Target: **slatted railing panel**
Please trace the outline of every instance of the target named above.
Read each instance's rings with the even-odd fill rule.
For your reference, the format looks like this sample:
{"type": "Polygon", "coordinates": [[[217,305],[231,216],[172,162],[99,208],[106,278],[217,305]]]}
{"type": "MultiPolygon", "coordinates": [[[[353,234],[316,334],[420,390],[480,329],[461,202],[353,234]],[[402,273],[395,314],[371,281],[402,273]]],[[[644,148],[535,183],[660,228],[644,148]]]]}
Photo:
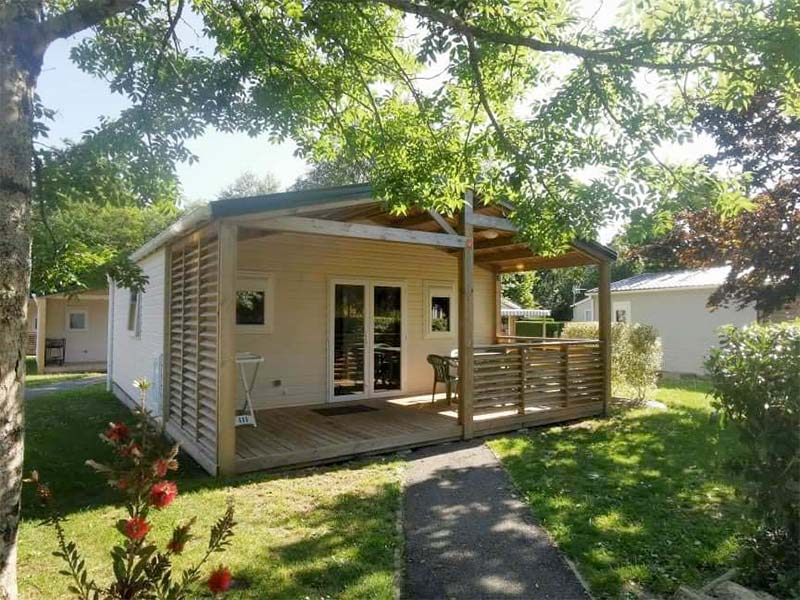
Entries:
{"type": "Polygon", "coordinates": [[[531,345],[520,350],[526,356],[525,405],[550,406],[555,407],[564,405],[566,401],[565,370],[566,358],[566,349],[560,346],[541,346],[531,345]]]}
{"type": "Polygon", "coordinates": [[[474,401],[476,409],[515,404],[522,413],[527,406],[543,409],[567,407],[602,401],[604,375],[600,345],[598,341],[580,341],[548,342],[499,345],[477,348],[474,360],[474,401]]]}
{"type": "Polygon", "coordinates": [[[569,346],[569,361],[567,374],[569,401],[571,405],[595,402],[602,402],[604,369],[603,371],[602,354],[599,344],[588,343],[584,345],[569,346]]]}
{"type": "Polygon", "coordinates": [[[509,404],[519,405],[522,401],[522,366],[519,353],[513,352],[485,352],[477,351],[474,358],[473,375],[473,395],[475,408],[481,408],[509,404]]]}
{"type": "Polygon", "coordinates": [[[201,236],[172,249],[171,254],[169,324],[170,341],[168,405],[168,422],[179,430],[184,439],[192,443],[212,460],[216,460],[217,442],[217,364],[218,248],[216,238],[209,236],[201,236]]]}

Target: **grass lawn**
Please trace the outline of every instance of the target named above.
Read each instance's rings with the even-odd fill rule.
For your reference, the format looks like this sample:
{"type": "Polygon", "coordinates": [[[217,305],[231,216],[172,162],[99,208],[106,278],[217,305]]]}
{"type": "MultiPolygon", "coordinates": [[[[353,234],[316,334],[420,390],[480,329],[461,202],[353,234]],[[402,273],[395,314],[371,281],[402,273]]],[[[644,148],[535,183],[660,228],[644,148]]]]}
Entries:
{"type": "MultiPolygon", "coordinates": [[[[393,598],[396,552],[400,543],[395,524],[400,498],[400,464],[391,458],[330,468],[311,469],[283,475],[260,475],[218,480],[206,476],[186,457],[177,478],[180,494],[171,507],[153,517],[158,544],[164,545],[172,525],[196,515],[198,538],[191,543],[184,560],[196,558],[205,545],[209,525],[223,512],[227,498],[234,498],[237,524],[232,546],[225,554],[214,556],[212,566],[222,562],[231,567],[236,587],[226,598],[393,598]]],[[[109,573],[108,549],[120,535],[112,527],[124,512],[116,503],[119,497],[82,463],[87,458],[103,459],[110,452],[97,436],[109,421],[128,417],[127,411],[98,385],[37,399],[27,402],[26,472],[38,468],[43,480],[49,483],[62,510],[68,515],[66,530],[86,556],[91,575],[102,581],[109,573]]],[[[26,490],[19,550],[19,574],[22,598],[66,598],[69,579],[58,574],[63,564],[51,554],[57,545],[52,529],[38,524],[42,514],[31,497],[33,490],[26,490]]],[[[198,589],[197,597],[209,595],[198,589]]]]}
{"type": "Polygon", "coordinates": [[[586,421],[572,426],[538,430],[525,435],[497,438],[490,443],[539,519],[566,555],[574,561],[597,597],[621,597],[627,590],[643,589],[660,594],[671,594],[680,583],[696,584],[712,578],[731,566],[741,540],[752,528],[742,501],[735,495],[737,483],[721,465],[736,452],[737,442],[729,432],[722,432],[710,419],[711,411],[702,383],[666,383],[656,397],[668,406],[666,410],[650,408],[615,410],[611,419],[586,421]]]}
{"type": "Polygon", "coordinates": [[[103,373],[70,373],[46,374],[38,374],[36,366],[35,358],[28,357],[26,360],[26,369],[25,384],[27,388],[34,388],[63,381],[76,380],[103,375],[103,373]]]}

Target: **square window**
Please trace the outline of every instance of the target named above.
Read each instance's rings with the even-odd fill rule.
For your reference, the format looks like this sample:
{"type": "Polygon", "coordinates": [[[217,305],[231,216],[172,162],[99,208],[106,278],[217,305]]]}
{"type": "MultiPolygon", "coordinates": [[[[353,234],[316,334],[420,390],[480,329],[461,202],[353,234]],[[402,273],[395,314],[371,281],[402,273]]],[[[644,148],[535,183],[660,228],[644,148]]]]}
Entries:
{"type": "Polygon", "coordinates": [[[258,272],[240,271],[237,278],[236,305],[235,310],[236,328],[239,333],[272,333],[274,297],[273,290],[273,278],[270,274],[258,272]]]}
{"type": "Polygon", "coordinates": [[[237,290],[236,315],[236,325],[265,325],[265,290],[237,290]]]}
{"type": "Polygon", "coordinates": [[[615,302],[613,305],[613,310],[614,322],[631,323],[631,306],[629,301],[625,301],[623,302],[615,302]]]}
{"type": "Polygon", "coordinates": [[[88,317],[86,309],[69,309],[67,316],[67,329],[70,331],[84,331],[88,329],[87,317],[88,317]]]}

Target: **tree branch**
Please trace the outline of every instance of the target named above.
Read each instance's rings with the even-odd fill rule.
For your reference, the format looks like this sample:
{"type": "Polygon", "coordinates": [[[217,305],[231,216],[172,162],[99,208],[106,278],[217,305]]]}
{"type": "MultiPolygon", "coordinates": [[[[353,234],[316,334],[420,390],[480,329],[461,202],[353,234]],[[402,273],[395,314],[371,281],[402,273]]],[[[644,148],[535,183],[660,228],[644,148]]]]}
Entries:
{"type": "Polygon", "coordinates": [[[98,25],[109,18],[129,10],[140,3],[140,0],[80,0],[72,9],[44,21],[40,24],[39,29],[40,44],[45,47],[55,40],[61,38],[65,38],[91,27],[98,25]]]}
{"type": "Polygon", "coordinates": [[[526,47],[541,52],[566,54],[607,64],[616,64],[665,71],[680,71],[705,67],[715,69],[719,71],[738,72],[738,69],[703,60],[684,62],[655,62],[628,56],[614,47],[591,49],[567,43],[555,43],[542,40],[531,36],[490,30],[471,24],[459,17],[426,5],[418,4],[409,0],[373,0],[408,14],[413,14],[447,26],[454,32],[480,40],[500,44],[526,47]]]}

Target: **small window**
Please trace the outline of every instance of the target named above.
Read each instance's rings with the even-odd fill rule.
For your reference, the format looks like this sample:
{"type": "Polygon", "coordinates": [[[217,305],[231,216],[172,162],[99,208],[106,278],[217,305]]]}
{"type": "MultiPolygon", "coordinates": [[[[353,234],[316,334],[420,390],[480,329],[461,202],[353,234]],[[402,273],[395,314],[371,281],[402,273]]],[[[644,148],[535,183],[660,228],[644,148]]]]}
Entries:
{"type": "Polygon", "coordinates": [[[616,322],[631,323],[631,309],[630,302],[615,302],[613,305],[613,309],[614,321],[616,322]]]}
{"type": "Polygon", "coordinates": [[[431,332],[451,332],[451,309],[450,304],[451,298],[448,296],[431,296],[431,332]]]}
{"type": "Polygon", "coordinates": [[[584,320],[588,322],[588,321],[592,321],[592,310],[590,309],[586,309],[585,311],[584,320]]]}
{"type": "Polygon", "coordinates": [[[237,280],[236,307],[236,324],[238,332],[253,333],[272,333],[272,305],[274,301],[272,289],[272,277],[266,274],[248,273],[240,273],[237,280]]]}
{"type": "Polygon", "coordinates": [[[443,284],[431,283],[425,285],[425,317],[426,337],[450,337],[454,335],[457,321],[455,310],[456,306],[455,295],[455,286],[451,284],[443,284]]]}
{"type": "Polygon", "coordinates": [[[255,291],[237,290],[236,317],[236,325],[265,325],[265,291],[261,290],[255,291]]]}
{"type": "Polygon", "coordinates": [[[67,311],[67,327],[68,331],[84,331],[88,330],[88,313],[86,309],[81,309],[69,308],[67,311]]]}
{"type": "Polygon", "coordinates": [[[130,290],[127,320],[127,330],[133,335],[138,337],[140,335],[141,327],[140,323],[141,319],[141,302],[142,296],[141,292],[130,290]]]}

